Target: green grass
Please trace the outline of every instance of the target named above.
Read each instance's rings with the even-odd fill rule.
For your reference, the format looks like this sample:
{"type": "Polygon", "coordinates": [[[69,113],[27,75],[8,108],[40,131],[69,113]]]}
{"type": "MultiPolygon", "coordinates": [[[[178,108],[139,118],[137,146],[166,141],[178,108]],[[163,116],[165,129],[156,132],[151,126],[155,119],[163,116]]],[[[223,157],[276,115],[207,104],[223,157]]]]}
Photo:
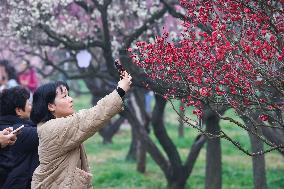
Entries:
{"type": "MultiPolygon", "coordinates": [[[[127,161],[125,159],[131,139],[131,131],[127,128],[122,128],[113,139],[113,144],[103,145],[101,137],[97,134],[85,142],[88,157],[93,175],[93,184],[94,188],[114,189],[164,189],[166,186],[166,181],[162,172],[148,154],[147,157],[147,166],[145,174],[141,174],[136,171],[136,166],[135,162],[127,161]]],[[[222,148],[222,187],[225,189],[253,189],[252,163],[251,158],[235,148],[229,141],[221,140],[222,148]]],[[[183,160],[185,159],[189,149],[198,133],[195,129],[188,127],[185,128],[185,138],[178,138],[177,124],[178,126],[177,116],[169,104],[166,110],[165,117],[166,125],[169,135],[177,146],[183,160]]],[[[284,189],[284,158],[278,152],[273,152],[266,155],[266,171],[268,189],[284,189]]],[[[203,148],[197,160],[192,173],[187,182],[186,189],[204,189],[205,169],[206,162],[205,155],[205,149],[203,148]]],[[[225,121],[221,121],[221,127],[232,137],[237,140],[248,149],[250,148],[248,135],[245,131],[225,121]]],[[[90,96],[85,95],[75,99],[74,98],[76,109],[80,109],[90,107],[90,96]]],[[[228,111],[226,115],[234,116],[233,111],[228,111]]],[[[157,141],[151,131],[151,137],[158,145],[157,141]]]]}

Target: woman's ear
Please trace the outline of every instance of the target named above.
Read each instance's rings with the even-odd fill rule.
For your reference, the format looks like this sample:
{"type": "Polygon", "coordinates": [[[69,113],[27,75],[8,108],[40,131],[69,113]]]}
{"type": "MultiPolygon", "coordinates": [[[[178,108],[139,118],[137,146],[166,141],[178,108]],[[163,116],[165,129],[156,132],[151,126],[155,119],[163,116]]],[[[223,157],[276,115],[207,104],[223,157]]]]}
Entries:
{"type": "Polygon", "coordinates": [[[50,112],[54,112],[56,107],[55,104],[49,103],[48,105],[48,109],[50,112]]]}

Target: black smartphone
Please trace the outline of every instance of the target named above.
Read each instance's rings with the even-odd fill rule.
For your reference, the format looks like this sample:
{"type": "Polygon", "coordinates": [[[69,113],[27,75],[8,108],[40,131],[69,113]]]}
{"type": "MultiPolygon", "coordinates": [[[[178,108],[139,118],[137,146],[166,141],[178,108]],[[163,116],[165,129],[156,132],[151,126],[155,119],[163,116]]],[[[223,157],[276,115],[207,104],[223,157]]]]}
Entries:
{"type": "Polygon", "coordinates": [[[116,59],[115,62],[115,66],[118,71],[120,75],[121,80],[123,77],[121,76],[122,74],[125,70],[122,65],[118,59],[116,59]]]}

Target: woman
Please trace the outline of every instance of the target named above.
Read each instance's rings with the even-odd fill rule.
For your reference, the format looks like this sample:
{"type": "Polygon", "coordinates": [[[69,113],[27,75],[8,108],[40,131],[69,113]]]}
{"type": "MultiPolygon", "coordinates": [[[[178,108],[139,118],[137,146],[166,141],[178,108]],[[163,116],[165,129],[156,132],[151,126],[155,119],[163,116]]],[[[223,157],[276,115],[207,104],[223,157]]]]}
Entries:
{"type": "Polygon", "coordinates": [[[96,106],[86,110],[82,110],[74,114],[73,105],[73,100],[68,94],[68,86],[62,82],[49,83],[38,88],[35,92],[33,98],[33,106],[31,116],[32,121],[38,125],[39,145],[38,149],[40,164],[35,171],[33,176],[32,185],[32,189],[45,189],[49,188],[56,189],[83,189],[92,188],[91,183],[92,176],[90,172],[84,149],[82,143],[97,132],[101,128],[115,115],[123,110],[123,104],[122,97],[130,88],[131,81],[132,77],[125,72],[122,80],[119,80],[117,89],[99,101],[96,106]]]}

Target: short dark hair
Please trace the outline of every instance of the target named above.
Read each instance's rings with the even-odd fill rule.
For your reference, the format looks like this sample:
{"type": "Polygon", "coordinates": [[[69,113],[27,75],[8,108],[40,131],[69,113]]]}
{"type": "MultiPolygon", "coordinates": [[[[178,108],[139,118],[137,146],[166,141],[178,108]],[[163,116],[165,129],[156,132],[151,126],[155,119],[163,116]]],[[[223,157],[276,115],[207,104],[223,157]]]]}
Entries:
{"type": "Polygon", "coordinates": [[[8,115],[17,115],[15,109],[18,108],[23,109],[21,110],[25,111],[25,106],[27,101],[30,97],[30,92],[25,88],[21,86],[18,86],[7,89],[4,89],[0,94],[0,114],[1,116],[8,115]]]}
{"type": "Polygon", "coordinates": [[[37,124],[41,122],[46,122],[50,120],[55,118],[53,114],[48,110],[48,104],[50,103],[54,103],[54,102],[56,95],[56,89],[61,86],[63,86],[67,88],[68,91],[69,89],[68,84],[62,81],[55,81],[57,82],[53,82],[45,84],[41,86],[34,92],[33,97],[33,101],[31,113],[31,120],[36,124],[37,124]]]}
{"type": "Polygon", "coordinates": [[[0,60],[0,66],[3,66],[4,67],[6,72],[7,72],[8,78],[8,80],[13,79],[17,80],[16,71],[14,67],[12,66],[8,60],[4,59],[5,60],[0,60]]]}

